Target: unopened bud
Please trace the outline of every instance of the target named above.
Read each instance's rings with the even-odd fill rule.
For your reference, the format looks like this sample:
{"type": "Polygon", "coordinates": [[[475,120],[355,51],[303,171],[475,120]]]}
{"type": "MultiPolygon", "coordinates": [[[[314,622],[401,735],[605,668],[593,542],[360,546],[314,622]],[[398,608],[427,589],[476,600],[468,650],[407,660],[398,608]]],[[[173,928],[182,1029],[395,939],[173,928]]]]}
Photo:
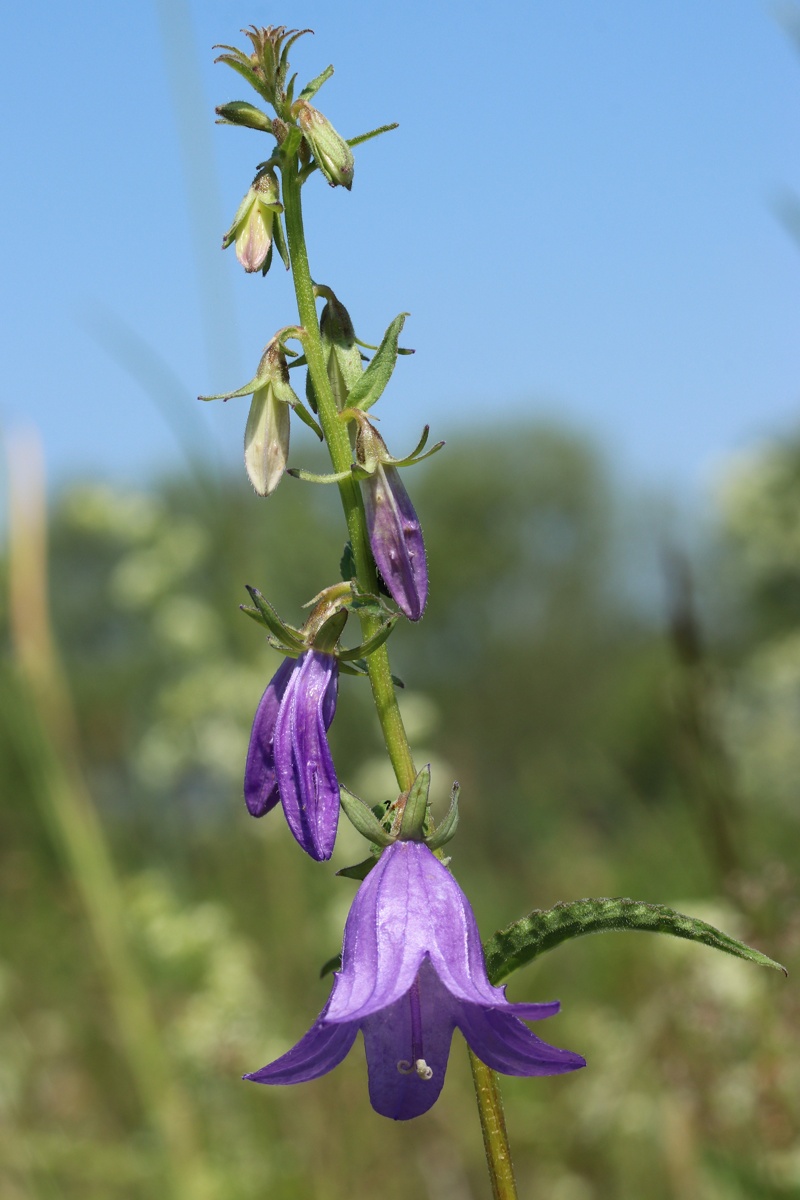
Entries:
{"type": "Polygon", "coordinates": [[[246,127],[266,132],[272,132],[272,121],[264,112],[247,102],[235,101],[218,106],[215,111],[220,120],[216,123],[224,123],[246,127]]]}
{"type": "Polygon", "coordinates": [[[271,248],[275,214],[284,211],[278,199],[279,192],[277,178],[269,168],[258,174],[238,209],[233,222],[222,243],[223,249],[235,242],[237,258],[247,272],[251,273],[263,269],[271,248]]]}
{"type": "Polygon", "coordinates": [[[288,370],[283,355],[270,349],[265,356],[267,369],[264,385],[254,391],[245,431],[244,454],[247,474],[258,495],[268,496],[277,488],[285,471],[289,450],[290,428],[290,409],[298,400],[288,381],[288,370]]]}
{"type": "Polygon", "coordinates": [[[349,191],[352,185],[354,169],[354,158],[351,149],[324,115],[306,102],[302,102],[295,107],[298,123],[321,171],[332,186],[342,185],[349,191]]]}
{"type": "Polygon", "coordinates": [[[397,469],[390,464],[379,462],[374,471],[361,485],[370,542],[373,556],[390,594],[403,613],[413,622],[420,619],[427,600],[428,578],[425,549],[419,520],[397,469]]]}

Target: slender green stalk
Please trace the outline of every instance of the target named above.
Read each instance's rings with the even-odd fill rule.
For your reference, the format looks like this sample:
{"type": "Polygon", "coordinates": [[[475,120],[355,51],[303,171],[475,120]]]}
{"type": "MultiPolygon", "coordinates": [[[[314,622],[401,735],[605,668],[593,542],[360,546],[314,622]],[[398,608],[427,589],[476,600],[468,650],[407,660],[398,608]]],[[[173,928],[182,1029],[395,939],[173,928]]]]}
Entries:
{"type": "MultiPolygon", "coordinates": [[[[348,471],[352,460],[348,431],[339,416],[326,368],[304,234],[300,188],[296,159],[292,158],[282,168],[282,195],[293,276],[300,320],[305,329],[304,349],[318,405],[318,414],[335,473],[348,471]]],[[[497,1075],[470,1052],[470,1059],[494,1200],[516,1200],[517,1195],[497,1075]]],[[[386,646],[382,646],[367,659],[374,700],[387,748],[401,791],[408,791],[416,775],[412,754],[397,702],[386,646]]],[[[377,593],[377,575],[369,544],[366,522],[358,484],[355,480],[347,479],[338,484],[349,532],[359,585],[367,592],[377,593]]],[[[377,618],[362,615],[362,631],[365,638],[375,632],[379,624],[377,618]]]]}
{"type": "MultiPolygon", "coordinates": [[[[318,405],[318,414],[335,473],[349,471],[352,460],[347,426],[340,419],[326,368],[304,234],[300,188],[296,161],[293,157],[282,169],[282,191],[292,270],[300,320],[305,330],[304,349],[318,405]]],[[[387,648],[382,646],[371,654],[367,661],[374,700],[390,759],[401,791],[408,791],[416,775],[412,754],[404,727],[391,674],[387,648]]],[[[345,479],[338,484],[352,547],[358,582],[364,591],[375,594],[378,589],[376,570],[371,554],[365,517],[357,480],[345,479]]],[[[374,616],[361,615],[362,632],[365,639],[376,632],[380,623],[374,616]]]]}
{"type": "Polygon", "coordinates": [[[497,1074],[480,1060],[469,1049],[469,1056],[481,1124],[485,1152],[492,1188],[493,1200],[517,1200],[517,1192],[497,1074]]]}

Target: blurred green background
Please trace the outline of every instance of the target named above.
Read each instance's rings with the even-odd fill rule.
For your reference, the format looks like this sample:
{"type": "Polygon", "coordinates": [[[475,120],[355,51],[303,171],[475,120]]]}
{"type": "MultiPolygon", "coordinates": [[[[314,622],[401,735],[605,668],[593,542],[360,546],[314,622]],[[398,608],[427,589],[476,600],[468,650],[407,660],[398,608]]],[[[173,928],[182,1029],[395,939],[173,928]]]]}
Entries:
{"type": "MultiPolygon", "coordinates": [[[[2,671],[0,742],[3,927],[0,933],[0,1193],[5,1198],[221,1198],[485,1197],[488,1187],[466,1058],[457,1034],[443,1097],[428,1117],[396,1126],[370,1111],[361,1043],[331,1076],[296,1088],[257,1088],[238,1079],[288,1048],[310,1024],[330,989],[318,969],[336,950],[355,885],[332,872],[364,855],[358,838],[344,823],[332,865],[320,868],[299,852],[278,812],[256,823],[244,811],[240,779],[251,718],[277,657],[239,609],[245,582],[260,586],[288,620],[301,620],[299,603],[336,578],[342,526],[334,492],[289,480],[265,503],[238,481],[196,470],[140,492],[91,482],[66,488],[50,506],[48,550],[34,439],[11,444],[12,492],[4,627],[12,630],[2,671]]],[[[466,431],[428,466],[406,475],[424,525],[431,565],[431,603],[420,626],[400,628],[391,644],[418,763],[431,759],[439,804],[455,777],[462,783],[462,820],[452,860],[485,935],[532,907],[581,896],[622,894],[672,905],[713,922],[794,968],[800,965],[797,792],[800,769],[800,442],[765,447],[730,464],[705,532],[660,537],[656,501],[615,489],[608,466],[587,441],[551,426],[519,426],[511,443],[466,431]]],[[[790,1197],[800,1194],[798,1007],[795,985],[749,964],[662,936],[615,934],[569,943],[511,979],[511,997],[564,1002],[543,1036],[586,1055],[590,1067],[572,1077],[503,1081],[521,1194],[555,1200],[790,1197]]],[[[345,677],[331,739],[341,779],[373,802],[392,794],[365,682],[345,677]]]]}
{"type": "MultiPolygon", "coordinates": [[[[352,195],[308,188],[314,270],[348,302],[360,335],[374,342],[397,308],[411,308],[416,359],[402,361],[381,429],[399,455],[427,419],[447,450],[405,477],[424,525],[431,570],[431,603],[419,627],[398,627],[390,643],[417,763],[431,761],[437,805],[460,780],[462,817],[452,862],[486,936],[528,910],[583,896],[628,895],[699,915],[788,965],[791,979],[665,936],[615,934],[568,943],[510,980],[512,999],[563,1001],[542,1036],[586,1055],[589,1069],[568,1077],[502,1083],[521,1196],[566,1200],[741,1200],[800,1197],[798,806],[800,760],[800,438],[797,431],[796,255],[780,225],[799,228],[794,133],[798,10],[706,0],[656,5],[504,2],[485,6],[306,2],[275,13],[206,0],[111,6],[89,3],[40,11],[43,45],[24,5],[9,10],[6,86],[8,187],[0,195],[7,281],[4,426],[31,420],[41,430],[9,441],[9,531],[0,551],[0,900],[0,1195],[3,1200],[482,1200],[489,1192],[467,1058],[457,1034],[443,1096],[424,1119],[393,1125],[370,1110],[361,1042],[329,1077],[291,1089],[258,1088],[238,1078],[284,1052],[305,1031],[329,994],[318,968],[337,951],[355,885],[333,874],[365,853],[345,824],[330,865],[313,865],[292,841],[279,812],[257,822],[246,816],[240,786],[251,719],[278,659],[238,606],[257,585],[290,621],[302,620],[300,604],[337,578],[343,531],[335,493],[287,480],[267,503],[252,496],[238,468],[244,407],[195,405],[192,397],[248,379],[264,341],[294,316],[286,278],[246,279],[218,241],[250,179],[259,148],[212,124],[213,104],[245,94],[209,49],[251,20],[315,26],[296,63],[305,78],[336,62],[324,109],[345,134],[398,118],[400,131],[364,149],[352,195]],[[46,494],[39,438],[52,473],[46,494]]],[[[345,677],[331,739],[341,780],[373,803],[393,794],[366,683],[345,677]]],[[[291,462],[314,467],[310,440],[296,437],[291,462]]]]}

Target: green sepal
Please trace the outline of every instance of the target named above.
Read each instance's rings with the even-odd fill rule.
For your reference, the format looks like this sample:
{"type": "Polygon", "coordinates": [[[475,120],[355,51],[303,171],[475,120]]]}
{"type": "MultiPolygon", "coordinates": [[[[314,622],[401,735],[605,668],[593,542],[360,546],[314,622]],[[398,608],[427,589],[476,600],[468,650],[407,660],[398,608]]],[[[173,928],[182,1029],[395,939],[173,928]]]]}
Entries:
{"type": "Polygon", "coordinates": [[[398,339],[408,313],[401,313],[392,322],[386,331],[377,351],[366,369],[354,383],[348,397],[348,406],[366,411],[379,399],[390,379],[396,363],[398,348],[398,339]]]}
{"type": "Polygon", "coordinates": [[[339,639],[342,633],[349,615],[345,609],[340,609],[332,614],[322,625],[313,638],[313,643],[314,648],[325,653],[334,654],[339,639]]]}
{"type": "Polygon", "coordinates": [[[571,902],[561,902],[547,910],[534,910],[528,915],[496,933],[484,946],[489,979],[496,984],[546,951],[569,939],[587,934],[621,930],[646,931],[664,933],[698,942],[746,960],[788,973],[783,966],[762,953],[727,935],[703,921],[677,912],[661,905],[621,898],[589,898],[571,902]]]}
{"type": "MultiPolygon", "coordinates": [[[[284,623],[258,590],[246,584],[246,589],[251,597],[258,613],[262,624],[281,642],[299,651],[303,651],[307,648],[305,643],[298,631],[284,623]]],[[[243,610],[252,615],[246,607],[242,606],[243,610]]]]}
{"type": "Polygon", "coordinates": [[[298,100],[310,100],[320,89],[323,85],[334,73],[334,66],[330,64],[327,68],[305,86],[299,95],[298,100]]]}
{"type": "Polygon", "coordinates": [[[340,800],[341,806],[351,823],[363,837],[377,845],[383,847],[390,845],[395,840],[385,829],[368,804],[349,791],[344,785],[340,785],[340,800]]]}
{"type": "Polygon", "coordinates": [[[272,232],[274,245],[277,249],[286,270],[290,270],[290,257],[288,248],[281,221],[280,214],[276,212],[273,218],[272,232]]]}
{"type": "Polygon", "coordinates": [[[425,844],[432,850],[437,850],[451,840],[456,833],[459,821],[458,800],[460,789],[459,783],[454,783],[451,792],[451,803],[445,818],[436,828],[433,834],[425,839],[425,844]]]}
{"type": "Polygon", "coordinates": [[[299,400],[292,406],[294,412],[303,423],[313,430],[321,442],[325,439],[322,429],[312,415],[299,400]]]}
{"type": "Polygon", "coordinates": [[[348,145],[352,148],[376,137],[386,132],[399,128],[398,122],[394,122],[377,128],[365,133],[346,140],[348,145]]]}
{"type": "Polygon", "coordinates": [[[291,468],[286,472],[290,475],[303,481],[321,484],[334,484],[350,478],[362,479],[366,477],[366,473],[359,471],[354,463],[351,470],[334,474],[317,474],[301,468],[291,468]]]}
{"type": "Polygon", "coordinates": [[[339,870],[335,873],[339,877],[362,881],[377,863],[378,859],[376,855],[371,855],[359,863],[339,870]]]}
{"type": "Polygon", "coordinates": [[[268,115],[248,102],[240,101],[224,103],[214,110],[220,119],[215,123],[233,125],[250,128],[265,132],[272,133],[272,121],[268,115]]]}
{"type": "Polygon", "coordinates": [[[351,542],[348,540],[345,544],[339,566],[341,577],[344,582],[349,582],[356,577],[357,571],[351,542]]]}
{"type": "Polygon", "coordinates": [[[341,969],[342,961],[342,955],[340,953],[335,955],[325,962],[320,970],[319,976],[320,980],[324,978],[329,974],[341,969]]]}
{"type": "Polygon", "coordinates": [[[269,381],[269,376],[266,374],[257,375],[252,380],[238,389],[229,392],[207,396],[199,396],[198,399],[203,401],[224,400],[246,396],[252,394],[259,389],[266,386],[269,381]]]}
{"type": "MultiPolygon", "coordinates": [[[[361,676],[368,676],[369,670],[366,660],[361,659],[350,662],[342,662],[339,669],[344,673],[361,676]]],[[[392,674],[391,679],[395,687],[401,689],[405,689],[404,681],[396,675],[392,674]]]]}
{"type": "Polygon", "coordinates": [[[355,648],[347,650],[339,650],[337,656],[340,661],[355,661],[367,658],[387,640],[399,618],[399,614],[395,614],[384,623],[378,631],[355,648]]]}
{"type": "Polygon", "coordinates": [[[221,62],[228,65],[244,78],[268,103],[272,102],[269,93],[252,67],[249,58],[236,48],[223,45],[215,47],[232,52],[218,56],[213,62],[217,63],[221,62]]]}
{"type": "Polygon", "coordinates": [[[418,773],[410,789],[404,806],[399,835],[399,840],[422,842],[424,838],[428,812],[431,773],[430,764],[426,764],[418,773]]]}
{"type": "MultiPolygon", "coordinates": [[[[274,236],[270,243],[270,245],[265,260],[261,268],[262,277],[266,277],[272,264],[274,252],[274,236]]],[[[273,231],[275,220],[273,216],[273,231]]]]}

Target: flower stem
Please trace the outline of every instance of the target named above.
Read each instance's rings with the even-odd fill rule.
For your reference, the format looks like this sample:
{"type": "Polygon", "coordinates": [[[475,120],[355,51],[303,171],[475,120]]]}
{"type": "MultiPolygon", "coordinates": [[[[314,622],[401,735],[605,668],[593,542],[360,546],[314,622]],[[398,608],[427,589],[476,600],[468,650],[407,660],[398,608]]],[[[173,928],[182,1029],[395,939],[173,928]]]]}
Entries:
{"type": "MultiPolygon", "coordinates": [[[[282,167],[282,194],[293,278],[300,320],[306,331],[304,349],[317,401],[320,422],[335,473],[349,471],[352,461],[349,437],[346,426],[340,419],[326,368],[304,234],[300,188],[296,157],[292,156],[282,167]]],[[[417,775],[394,688],[387,649],[384,644],[368,656],[367,663],[374,701],[389,756],[401,791],[408,791],[417,775]]],[[[365,592],[378,594],[377,574],[370,548],[366,523],[358,481],[346,478],[338,484],[352,548],[358,583],[365,592]]],[[[364,641],[378,630],[381,621],[372,615],[360,614],[364,641]]]]}
{"type": "MultiPolygon", "coordinates": [[[[310,272],[302,217],[301,186],[296,157],[291,155],[282,164],[282,197],[293,279],[300,321],[305,330],[304,350],[317,402],[319,419],[335,473],[349,472],[352,460],[349,437],[346,426],[340,419],[327,371],[321,339],[313,282],[310,272]]],[[[517,1195],[497,1076],[469,1051],[488,1167],[495,1200],[516,1200],[517,1195]]],[[[373,696],[388,753],[401,791],[407,792],[415,781],[416,770],[400,712],[391,673],[387,647],[383,645],[369,655],[367,661],[373,696]]],[[[365,592],[375,594],[378,590],[376,567],[371,552],[359,485],[355,479],[344,479],[338,485],[352,547],[358,583],[365,592]]],[[[365,640],[376,632],[380,624],[377,618],[361,613],[362,635],[365,640]]]]}
{"type": "Polygon", "coordinates": [[[517,1200],[517,1192],[502,1102],[497,1075],[469,1050],[469,1056],[482,1130],[484,1146],[492,1189],[493,1200],[517,1200]]]}

